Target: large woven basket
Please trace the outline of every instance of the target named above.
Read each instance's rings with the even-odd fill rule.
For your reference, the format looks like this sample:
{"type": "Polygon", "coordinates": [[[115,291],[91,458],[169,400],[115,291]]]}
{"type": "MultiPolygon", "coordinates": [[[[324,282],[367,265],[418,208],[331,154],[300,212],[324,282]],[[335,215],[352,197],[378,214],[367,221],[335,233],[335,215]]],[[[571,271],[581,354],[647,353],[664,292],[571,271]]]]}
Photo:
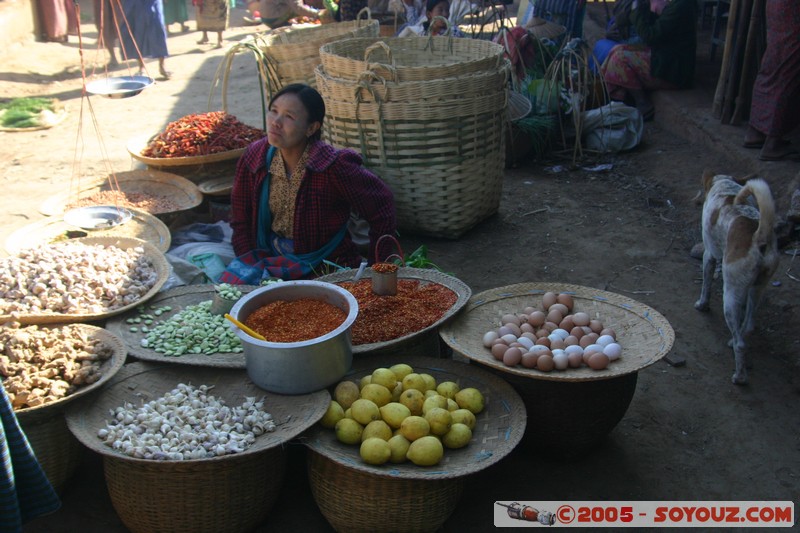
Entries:
{"type": "Polygon", "coordinates": [[[674,331],[665,317],[648,306],[622,295],[573,284],[531,282],[502,287],[475,294],[460,315],[440,329],[441,338],[456,352],[501,376],[513,385],[531,412],[536,412],[537,421],[524,438],[525,447],[544,450],[553,456],[568,458],[578,457],[607,435],[623,417],[634,394],[639,371],[655,363],[668,353],[674,342],[674,331]],[[571,294],[575,302],[574,310],[588,312],[591,317],[600,319],[606,327],[613,328],[623,349],[622,357],[600,372],[585,367],[547,373],[519,366],[509,367],[494,358],[482,342],[483,334],[500,326],[501,315],[520,312],[526,307],[540,303],[543,294],[548,291],[571,294]]]}
{"type": "Polygon", "coordinates": [[[326,390],[307,395],[287,396],[268,393],[255,386],[248,378],[244,370],[217,369],[144,363],[132,363],[124,367],[109,386],[93,401],[74,405],[66,415],[70,431],[85,445],[102,456],[106,480],[112,504],[125,526],[134,532],[249,532],[265,520],[280,492],[286,467],[284,444],[317,422],[324,415],[331,397],[326,390]],[[181,383],[214,385],[211,394],[231,405],[238,405],[248,396],[264,398],[264,409],[271,414],[277,425],[276,430],[259,436],[251,447],[240,453],[213,458],[181,461],[135,459],[107,447],[97,436],[97,431],[105,426],[109,410],[128,402],[138,404],[160,397],[181,383]]]}
{"type": "Polygon", "coordinates": [[[334,431],[314,424],[301,438],[309,448],[309,477],[313,496],[324,516],[337,531],[347,532],[356,531],[435,531],[445,522],[457,505],[467,476],[488,468],[508,455],[520,441],[526,426],[526,411],[518,394],[502,379],[474,366],[450,360],[421,357],[380,356],[357,360],[352,371],[344,377],[355,382],[379,367],[387,367],[400,362],[408,364],[417,372],[429,373],[439,382],[449,380],[457,382],[461,388],[476,387],[484,394],[486,406],[478,416],[472,440],[465,448],[445,450],[443,460],[436,466],[422,467],[409,463],[374,466],[366,464],[360,459],[358,446],[341,444],[336,438],[334,431]]]}
{"type": "Polygon", "coordinates": [[[71,403],[83,397],[93,395],[121,369],[125,361],[126,355],[125,347],[120,339],[108,331],[98,327],[84,324],[53,325],[52,327],[69,327],[79,331],[89,339],[98,339],[113,350],[112,356],[101,365],[102,377],[96,382],[79,389],[72,394],[57,401],[44,404],[39,406],[16,410],[15,414],[39,462],[56,491],[60,492],[81,462],[83,449],[67,427],[64,413],[71,403]]]}
{"type": "Polygon", "coordinates": [[[256,41],[269,63],[270,82],[276,90],[290,83],[304,83],[315,86],[314,68],[320,63],[320,47],[325,44],[344,39],[364,37],[378,37],[380,29],[378,19],[372,19],[368,7],[360,12],[357,20],[302,27],[287,27],[273,30],[262,36],[256,36],[256,41]],[[365,13],[367,18],[362,18],[365,13]]]}
{"type": "MultiPolygon", "coordinates": [[[[421,330],[393,340],[368,344],[354,345],[352,349],[354,356],[395,355],[401,357],[415,355],[439,356],[439,338],[438,329],[461,311],[471,297],[472,292],[468,285],[453,276],[431,269],[425,269],[402,267],[398,269],[398,279],[405,279],[418,280],[421,284],[436,283],[447,287],[457,295],[457,299],[454,305],[436,322],[421,330]]],[[[332,283],[338,283],[352,281],[355,274],[355,270],[344,270],[316,278],[320,280],[332,283]]],[[[372,274],[372,269],[365,269],[363,277],[370,280],[372,274]]]]}
{"type": "Polygon", "coordinates": [[[332,77],[321,64],[317,69],[317,86],[326,102],[325,138],[333,145],[358,151],[364,159],[364,164],[386,182],[394,194],[398,223],[402,230],[447,238],[456,238],[498,210],[502,189],[507,118],[507,82],[510,70],[508,61],[483,72],[470,72],[461,76],[426,81],[394,82],[385,80],[376,72],[368,72],[358,81],[332,77]]]}
{"type": "Polygon", "coordinates": [[[398,82],[421,81],[432,81],[501,69],[504,63],[504,47],[491,41],[437,36],[427,37],[362,38],[343,40],[327,44],[319,48],[320,62],[329,76],[353,81],[360,80],[364,72],[372,72],[384,80],[398,82]]]}

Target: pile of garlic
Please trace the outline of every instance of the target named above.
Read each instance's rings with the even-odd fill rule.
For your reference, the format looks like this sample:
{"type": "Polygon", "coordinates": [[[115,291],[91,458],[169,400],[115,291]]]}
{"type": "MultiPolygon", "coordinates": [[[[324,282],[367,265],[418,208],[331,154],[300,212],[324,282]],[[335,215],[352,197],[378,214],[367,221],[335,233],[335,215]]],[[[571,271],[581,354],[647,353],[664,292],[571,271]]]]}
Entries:
{"type": "Polygon", "coordinates": [[[213,386],[201,385],[197,387],[181,383],[174,389],[163,396],[137,407],[127,402],[122,406],[109,411],[112,419],[98,431],[98,436],[108,446],[133,458],[159,460],[185,460],[211,458],[241,452],[251,446],[260,434],[274,431],[276,427],[271,415],[263,410],[263,399],[257,401],[255,397],[246,397],[244,403],[237,407],[231,407],[209,393],[213,386]]]}

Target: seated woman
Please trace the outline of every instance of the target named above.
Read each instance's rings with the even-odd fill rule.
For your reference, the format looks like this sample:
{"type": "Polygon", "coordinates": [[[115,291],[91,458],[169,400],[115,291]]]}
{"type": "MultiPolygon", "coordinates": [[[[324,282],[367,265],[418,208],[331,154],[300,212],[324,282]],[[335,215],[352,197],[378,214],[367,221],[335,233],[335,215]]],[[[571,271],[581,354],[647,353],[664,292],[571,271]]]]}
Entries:
{"type": "Polygon", "coordinates": [[[304,4],[303,0],[261,0],[260,5],[260,10],[261,22],[273,29],[289,25],[289,20],[296,17],[306,16],[313,20],[318,20],[321,10],[304,4]]]}
{"type": "Polygon", "coordinates": [[[267,137],[251,144],[237,163],[235,178],[231,194],[231,211],[232,245],[237,256],[222,275],[219,282],[256,284],[269,277],[291,279],[311,277],[324,259],[341,266],[357,267],[363,258],[347,229],[353,213],[369,224],[370,253],[374,253],[375,244],[380,237],[396,231],[394,196],[382,180],[363,167],[360,155],[349,149],[339,150],[320,140],[326,106],[321,96],[312,86],[291,83],[278,91],[269,104],[267,120],[267,137]]]}
{"type": "Polygon", "coordinates": [[[590,67],[593,72],[598,73],[600,67],[613,47],[619,44],[639,44],[641,40],[636,32],[630,17],[633,0],[618,0],[614,6],[611,18],[607,26],[605,37],[596,41],[593,47],[590,67]]]}
{"type": "Polygon", "coordinates": [[[644,44],[621,44],[613,47],[601,68],[610,96],[614,100],[623,101],[630,97],[645,119],[652,120],[655,109],[647,91],[662,89],[682,89],[691,87],[694,79],[696,56],[696,24],[698,9],[696,0],[633,0],[631,18],[637,33],[644,44]]]}
{"type": "Polygon", "coordinates": [[[458,26],[447,22],[450,16],[450,4],[449,0],[427,0],[425,16],[412,25],[407,26],[398,33],[398,37],[438,35],[446,35],[449,24],[450,27],[450,34],[454,37],[466,37],[458,26]]]}

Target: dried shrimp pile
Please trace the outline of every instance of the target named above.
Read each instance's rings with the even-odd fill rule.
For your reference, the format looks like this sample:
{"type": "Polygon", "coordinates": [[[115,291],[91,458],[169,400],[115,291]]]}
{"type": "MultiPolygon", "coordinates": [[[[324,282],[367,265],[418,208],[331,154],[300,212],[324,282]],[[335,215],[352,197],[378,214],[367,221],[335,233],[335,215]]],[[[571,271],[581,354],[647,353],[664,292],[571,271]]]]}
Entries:
{"type": "Polygon", "coordinates": [[[158,272],[142,247],[124,249],[115,246],[68,241],[22,250],[18,256],[0,259],[0,315],[59,313],[66,314],[98,314],[108,312],[137,302],[158,282],[158,272]]]}
{"type": "Polygon", "coordinates": [[[15,409],[34,407],[59,400],[73,393],[79,388],[97,382],[102,376],[102,364],[113,355],[113,348],[98,339],[89,338],[86,331],[77,326],[68,326],[45,328],[34,326],[22,328],[0,328],[0,375],[3,379],[3,384],[15,409]]]}
{"type": "Polygon", "coordinates": [[[169,197],[161,195],[154,195],[146,193],[139,193],[119,191],[101,191],[92,195],[70,203],[66,208],[94,206],[97,205],[109,205],[140,210],[152,214],[157,214],[168,213],[180,210],[181,206],[169,197]]]}

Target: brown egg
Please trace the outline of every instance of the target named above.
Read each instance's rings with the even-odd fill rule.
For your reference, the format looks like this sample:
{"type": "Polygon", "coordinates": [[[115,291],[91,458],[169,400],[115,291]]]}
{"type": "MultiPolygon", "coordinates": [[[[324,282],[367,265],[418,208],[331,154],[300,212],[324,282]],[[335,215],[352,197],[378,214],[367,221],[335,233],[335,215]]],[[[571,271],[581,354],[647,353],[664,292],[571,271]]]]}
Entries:
{"type": "Polygon", "coordinates": [[[502,358],[503,363],[507,366],[514,366],[518,365],[521,361],[523,352],[520,348],[510,347],[504,354],[502,358]]]}
{"type": "Polygon", "coordinates": [[[531,368],[531,369],[536,367],[537,361],[540,356],[540,354],[532,352],[527,352],[522,355],[521,364],[526,368],[531,368]]]}
{"type": "Polygon", "coordinates": [[[588,364],[588,362],[592,355],[596,354],[597,353],[601,353],[601,352],[597,350],[593,350],[589,349],[591,350],[585,350],[583,353],[582,358],[584,363],[588,364]]]}
{"type": "Polygon", "coordinates": [[[551,333],[556,329],[558,329],[558,324],[555,322],[550,321],[546,321],[542,328],[546,329],[546,330],[551,333]]]}
{"type": "Polygon", "coordinates": [[[604,354],[599,352],[594,354],[589,358],[588,365],[594,370],[600,370],[604,369],[608,366],[609,362],[609,358],[604,354]]]}
{"type": "Polygon", "coordinates": [[[542,336],[544,337],[539,337],[535,342],[536,345],[542,345],[547,347],[550,348],[551,342],[547,336],[542,336]]]}
{"type": "Polygon", "coordinates": [[[529,306],[523,309],[523,313],[527,315],[529,315],[536,311],[537,309],[533,307],[529,306]]]}
{"type": "Polygon", "coordinates": [[[535,332],[535,328],[530,324],[526,322],[520,325],[520,329],[522,333],[527,333],[525,332],[531,333],[535,332]]]}
{"type": "Polygon", "coordinates": [[[552,339],[551,342],[550,346],[551,350],[559,349],[563,350],[566,346],[565,341],[559,338],[560,339],[552,339]]]}
{"type": "Polygon", "coordinates": [[[514,347],[518,348],[522,348],[526,347],[524,345],[516,341],[511,343],[507,346],[510,348],[514,347]]]}
{"type": "Polygon", "coordinates": [[[492,347],[497,344],[502,344],[507,346],[508,344],[506,341],[501,338],[498,338],[493,341],[492,341],[491,345],[492,347]]]}
{"type": "Polygon", "coordinates": [[[593,332],[597,333],[599,337],[599,333],[604,329],[604,327],[601,321],[596,319],[590,321],[589,326],[593,332]]]}
{"type": "Polygon", "coordinates": [[[521,328],[519,325],[512,323],[508,323],[505,327],[509,328],[511,331],[511,333],[518,337],[522,334],[521,328]]]}
{"type": "Polygon", "coordinates": [[[573,319],[575,326],[589,326],[590,318],[588,314],[584,312],[578,312],[573,314],[573,319]]]}
{"type": "Polygon", "coordinates": [[[559,327],[569,332],[575,326],[572,316],[573,315],[566,315],[559,324],[559,327]]]}
{"type": "Polygon", "coordinates": [[[568,354],[568,363],[571,368],[578,368],[583,365],[583,361],[582,354],[579,352],[572,352],[568,354]]]}
{"type": "Polygon", "coordinates": [[[504,344],[500,343],[492,346],[492,355],[498,360],[502,361],[505,353],[510,347],[504,344]]]}
{"type": "Polygon", "coordinates": [[[542,355],[538,358],[536,366],[538,370],[545,372],[549,372],[553,370],[555,365],[554,364],[553,357],[545,354],[546,355],[542,355]]]}
{"type": "Polygon", "coordinates": [[[525,337],[535,342],[535,341],[537,338],[534,332],[529,332],[525,331],[519,336],[521,337],[525,337]]]}
{"type": "Polygon", "coordinates": [[[557,302],[557,295],[552,292],[546,292],[542,297],[542,304],[544,309],[548,309],[557,302]]]}
{"type": "Polygon", "coordinates": [[[520,318],[513,314],[506,314],[501,317],[501,323],[504,325],[510,324],[512,323],[518,325],[520,324],[520,318]]]}
{"type": "Polygon", "coordinates": [[[574,300],[572,296],[568,294],[564,293],[557,294],[557,302],[563,304],[568,308],[568,311],[572,311],[574,304],[574,300]]]}
{"type": "Polygon", "coordinates": [[[565,346],[578,345],[579,345],[579,340],[576,336],[572,335],[570,335],[564,339],[565,346]]]}
{"type": "Polygon", "coordinates": [[[513,332],[509,325],[504,325],[500,327],[499,327],[497,331],[498,335],[501,337],[509,334],[513,334],[513,332]]]}
{"type": "Polygon", "coordinates": [[[551,309],[546,316],[546,323],[551,322],[557,325],[563,320],[563,316],[562,312],[557,309],[551,309]]]}
{"type": "Polygon", "coordinates": [[[537,338],[541,338],[549,336],[550,332],[549,330],[542,328],[538,330],[537,330],[535,334],[537,338]]]}
{"type": "Polygon", "coordinates": [[[528,319],[528,315],[523,313],[523,314],[518,315],[519,321],[519,323],[520,327],[523,323],[527,323],[528,319]]]}
{"type": "Polygon", "coordinates": [[[546,316],[544,312],[537,310],[529,314],[528,323],[537,328],[543,325],[546,320],[546,316]]]}
{"type": "Polygon", "coordinates": [[[600,333],[601,336],[605,335],[609,335],[615,339],[616,341],[616,333],[614,329],[610,328],[604,328],[600,333]]]}
{"type": "Polygon", "coordinates": [[[574,336],[579,339],[585,335],[585,333],[581,327],[577,326],[576,326],[570,330],[569,331],[571,336],[574,336]]]}
{"type": "Polygon", "coordinates": [[[590,345],[595,343],[595,342],[599,336],[593,337],[593,335],[598,335],[593,333],[589,333],[580,338],[579,343],[579,345],[583,348],[585,348],[590,345]]]}
{"type": "Polygon", "coordinates": [[[555,310],[559,310],[563,316],[561,317],[566,316],[569,314],[570,310],[565,305],[558,303],[557,303],[550,306],[549,311],[555,310]]]}

